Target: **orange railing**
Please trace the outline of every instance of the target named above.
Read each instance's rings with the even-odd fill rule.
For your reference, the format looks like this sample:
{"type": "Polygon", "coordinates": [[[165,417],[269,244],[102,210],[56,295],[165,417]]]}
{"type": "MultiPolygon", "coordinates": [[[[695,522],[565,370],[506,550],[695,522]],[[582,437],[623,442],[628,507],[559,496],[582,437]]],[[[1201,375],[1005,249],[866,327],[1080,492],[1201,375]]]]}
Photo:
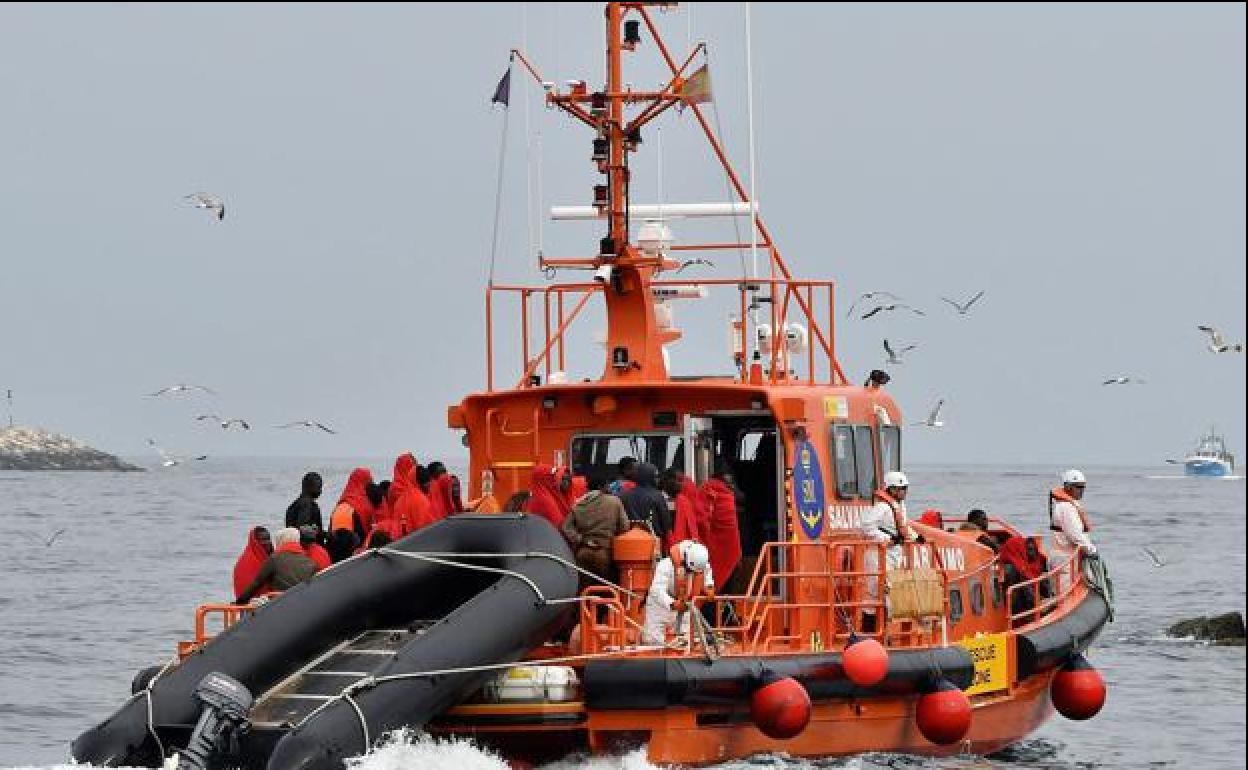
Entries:
{"type": "MultiPolygon", "coordinates": [[[[861,636],[889,637],[892,644],[919,643],[921,636],[910,622],[891,623],[886,599],[888,544],[865,540],[843,540],[827,542],[768,543],[761,554],[745,594],[697,600],[696,604],[715,603],[715,633],[738,646],[743,652],[755,653],[821,646],[829,649],[854,632],[861,636]],[[786,566],[798,563],[799,551],[808,563],[822,564],[822,568],[800,570],[786,566]],[[877,620],[874,631],[862,631],[864,616],[874,614],[877,620]]],[[[902,566],[925,563],[918,555],[921,544],[902,545],[902,566]]],[[[947,613],[948,584],[941,570],[945,608],[947,613]]]]}
{"type": "Polygon", "coordinates": [[[259,605],[254,602],[246,605],[238,605],[230,603],[210,603],[198,606],[195,613],[195,639],[178,642],[177,652],[180,659],[192,654],[201,648],[217,634],[226,630],[254,612],[259,605]],[[209,631],[209,618],[219,617],[220,627],[215,633],[209,631]]]}
{"type": "MultiPolygon", "coordinates": [[[[786,382],[798,361],[790,358],[785,346],[785,324],[792,321],[803,321],[810,334],[804,357],[806,372],[798,381],[808,384],[846,384],[847,380],[835,356],[835,315],[834,282],[822,280],[795,280],[780,278],[718,278],[693,280],[650,280],[649,286],[656,289],[680,287],[735,287],[738,293],[739,318],[748,318],[752,312],[771,327],[769,364],[764,382],[771,385],[786,382]],[[825,308],[826,320],[818,317],[825,308]],[[822,307],[818,301],[820,295],[825,297],[822,307]]],[[[488,392],[495,390],[494,306],[496,295],[517,296],[519,301],[522,373],[515,387],[527,387],[535,381],[548,383],[552,372],[566,370],[566,334],[592,297],[604,289],[600,283],[566,283],[542,287],[498,284],[487,286],[485,295],[486,337],[486,383],[488,392]],[[531,306],[540,300],[540,328],[535,335],[531,306]],[[570,311],[567,295],[572,295],[570,311]]],[[[743,383],[748,379],[750,361],[743,355],[737,362],[737,375],[743,383]]],[[[733,244],[712,244],[717,247],[733,244]]]]}
{"type": "Polygon", "coordinates": [[[1006,590],[1006,604],[1011,628],[1020,628],[1029,626],[1037,622],[1075,592],[1076,588],[1084,582],[1082,569],[1083,559],[1083,551],[1077,551],[1066,561],[1035,578],[1014,584],[1006,590]],[[1021,591],[1030,591],[1032,599],[1032,607],[1017,613],[1012,612],[1015,597],[1021,595],[1021,591]],[[1041,586],[1049,586],[1049,597],[1042,597],[1041,586]]]}

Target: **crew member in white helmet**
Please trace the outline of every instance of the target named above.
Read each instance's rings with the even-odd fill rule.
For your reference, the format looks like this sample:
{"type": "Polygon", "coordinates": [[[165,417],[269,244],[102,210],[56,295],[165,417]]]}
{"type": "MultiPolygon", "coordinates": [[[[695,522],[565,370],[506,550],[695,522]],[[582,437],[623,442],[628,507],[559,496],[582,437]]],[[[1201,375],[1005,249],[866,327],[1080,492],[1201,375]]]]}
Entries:
{"type": "Polygon", "coordinates": [[[699,595],[714,596],[714,583],[707,547],[693,540],[684,540],[671,547],[669,555],[657,563],[645,606],[643,644],[664,644],[669,630],[679,634],[688,629],[688,613],[692,611],[692,599],[699,595]]]}
{"type": "MultiPolygon", "coordinates": [[[[909,526],[905,502],[908,491],[908,478],[900,471],[890,471],[884,475],[883,484],[884,488],[874,493],[875,504],[861,516],[861,531],[866,538],[875,542],[892,544],[886,549],[886,569],[897,569],[903,565],[904,555],[903,542],[921,542],[921,537],[909,526]]],[[[864,558],[864,569],[869,572],[878,569],[878,553],[876,549],[867,549],[864,558]]],[[[867,607],[864,611],[863,631],[874,631],[876,622],[875,608],[867,607]]],[[[866,581],[866,593],[871,600],[879,599],[878,578],[868,577],[866,581]]]]}
{"type": "MultiPolygon", "coordinates": [[[[1061,474],[1062,485],[1050,491],[1049,501],[1050,513],[1050,529],[1052,533],[1052,551],[1049,563],[1055,569],[1068,562],[1080,548],[1088,556],[1096,558],[1097,550],[1089,535],[1092,528],[1082,501],[1086,488],[1086,477],[1079,469],[1069,469],[1061,474]]],[[[1059,592],[1066,586],[1068,572],[1064,570],[1058,574],[1059,592]]]]}

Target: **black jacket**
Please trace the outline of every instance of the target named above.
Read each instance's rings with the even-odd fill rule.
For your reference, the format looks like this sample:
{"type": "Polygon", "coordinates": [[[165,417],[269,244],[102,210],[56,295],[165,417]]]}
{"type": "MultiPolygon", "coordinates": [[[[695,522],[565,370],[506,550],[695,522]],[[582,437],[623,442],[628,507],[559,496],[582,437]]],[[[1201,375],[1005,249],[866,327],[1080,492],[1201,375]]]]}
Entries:
{"type": "Polygon", "coordinates": [[[324,531],[320,509],[316,500],[305,494],[296,499],[287,509],[285,519],[285,526],[297,528],[310,525],[315,525],[319,533],[324,531]]]}
{"type": "Polygon", "coordinates": [[[635,479],[636,486],[621,497],[627,514],[630,520],[648,524],[654,534],[663,539],[671,530],[671,515],[665,496],[656,486],[658,471],[654,465],[647,463],[641,463],[636,466],[635,479]]]}

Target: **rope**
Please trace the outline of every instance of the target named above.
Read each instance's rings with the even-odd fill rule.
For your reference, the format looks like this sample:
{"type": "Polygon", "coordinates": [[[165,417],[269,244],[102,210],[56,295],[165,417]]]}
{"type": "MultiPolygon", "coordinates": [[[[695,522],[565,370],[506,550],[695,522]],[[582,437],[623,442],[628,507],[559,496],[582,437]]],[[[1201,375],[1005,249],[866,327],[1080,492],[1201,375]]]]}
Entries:
{"type": "Polygon", "coordinates": [[[470,570],[499,574],[516,578],[524,582],[537,597],[540,604],[547,604],[552,601],[559,600],[548,600],[534,581],[522,574],[515,571],[454,561],[449,559],[443,559],[422,553],[398,551],[383,547],[377,551],[384,555],[395,555],[438,564],[470,570]]]}
{"type": "Polygon", "coordinates": [[[360,707],[350,694],[344,692],[339,696],[349,704],[355,712],[359,720],[363,735],[364,747],[366,753],[371,746],[371,739],[367,721],[360,707]]]}
{"type": "Polygon", "coordinates": [[[598,582],[613,588],[621,593],[634,598],[642,598],[642,595],[621,586],[579,566],[573,562],[558,556],[544,552],[487,553],[430,552],[417,552],[425,555],[441,557],[457,556],[471,558],[517,557],[526,558],[544,558],[554,561],[598,582]]]}
{"type": "Polygon", "coordinates": [[[153,678],[145,686],[142,694],[145,699],[147,730],[156,743],[162,760],[165,756],[165,748],[155,728],[154,721],[154,710],[151,693],[151,689],[160,678],[177,663],[176,658],[169,660],[153,678]]]}
{"type": "MultiPolygon", "coordinates": [[[[459,667],[389,675],[381,677],[366,677],[344,688],[340,693],[312,711],[291,729],[296,731],[318,714],[339,700],[347,700],[353,708],[360,721],[368,749],[369,734],[366,719],[361,709],[352,696],[357,693],[387,682],[469,673],[479,673],[513,668],[517,664],[513,662],[459,667]]],[[[663,651],[667,648],[662,645],[644,645],[623,650],[557,657],[534,661],[535,664],[545,665],[586,661],[631,655],[640,652],[654,652],[663,651]]]]}
{"type": "MultiPolygon", "coordinates": [[[[504,104],[504,118],[500,141],[498,157],[498,173],[496,183],[496,194],[494,207],[493,230],[491,241],[491,247],[488,280],[488,285],[493,286],[497,253],[498,249],[504,174],[505,166],[510,109],[509,104],[504,104]]],[[[508,76],[510,76],[515,56],[513,52],[509,58],[508,76]]]]}
{"type": "Polygon", "coordinates": [[[1112,584],[1107,567],[1100,557],[1091,559],[1085,558],[1083,563],[1092,573],[1088,582],[1090,588],[1102,596],[1106,602],[1108,609],[1108,618],[1110,622],[1114,622],[1114,601],[1112,584]]]}

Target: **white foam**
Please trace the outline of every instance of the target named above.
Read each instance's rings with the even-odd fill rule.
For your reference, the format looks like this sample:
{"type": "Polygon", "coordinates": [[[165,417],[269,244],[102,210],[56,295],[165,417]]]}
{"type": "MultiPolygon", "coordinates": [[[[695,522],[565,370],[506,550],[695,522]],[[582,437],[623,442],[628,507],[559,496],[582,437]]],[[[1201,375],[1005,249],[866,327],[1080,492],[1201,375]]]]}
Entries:
{"type": "MultiPolygon", "coordinates": [[[[510,770],[509,763],[496,754],[461,738],[442,738],[404,729],[388,734],[376,748],[365,755],[346,760],[349,770],[411,770],[416,767],[425,770],[510,770]]],[[[644,748],[626,754],[596,757],[573,756],[542,766],[542,770],[661,770],[646,760],[644,748]]]]}

